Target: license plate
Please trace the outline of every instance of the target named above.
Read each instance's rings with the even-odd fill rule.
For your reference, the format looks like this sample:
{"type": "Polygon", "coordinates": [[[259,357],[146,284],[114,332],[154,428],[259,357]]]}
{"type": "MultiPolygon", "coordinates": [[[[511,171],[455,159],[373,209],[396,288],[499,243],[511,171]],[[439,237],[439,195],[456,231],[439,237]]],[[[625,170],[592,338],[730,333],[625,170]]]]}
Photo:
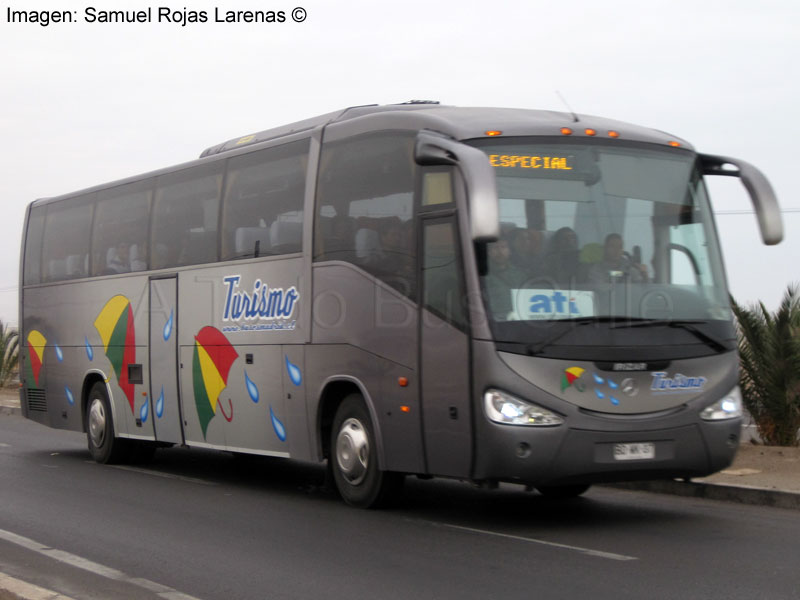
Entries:
{"type": "Polygon", "coordinates": [[[649,460],[655,458],[655,444],[650,442],[642,443],[619,443],[614,445],[614,459],[622,461],[625,460],[649,460]]]}

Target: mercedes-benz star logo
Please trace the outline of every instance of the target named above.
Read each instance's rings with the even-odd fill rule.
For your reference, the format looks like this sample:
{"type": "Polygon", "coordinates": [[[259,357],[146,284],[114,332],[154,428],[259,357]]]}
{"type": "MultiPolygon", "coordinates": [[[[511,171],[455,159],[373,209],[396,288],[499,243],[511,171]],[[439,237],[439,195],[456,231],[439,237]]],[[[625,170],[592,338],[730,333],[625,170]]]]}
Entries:
{"type": "Polygon", "coordinates": [[[634,379],[630,378],[627,378],[621,382],[620,388],[623,393],[628,396],[632,397],[637,395],[638,391],[638,385],[634,379]]]}

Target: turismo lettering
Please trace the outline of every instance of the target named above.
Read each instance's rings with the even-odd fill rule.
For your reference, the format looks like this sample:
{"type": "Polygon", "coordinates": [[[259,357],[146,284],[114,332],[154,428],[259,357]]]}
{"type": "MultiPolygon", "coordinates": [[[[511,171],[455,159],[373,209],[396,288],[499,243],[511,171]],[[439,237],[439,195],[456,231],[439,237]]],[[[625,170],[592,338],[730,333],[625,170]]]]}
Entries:
{"type": "Polygon", "coordinates": [[[651,372],[653,379],[651,386],[651,391],[662,392],[685,392],[698,391],[702,390],[708,378],[703,377],[687,377],[681,374],[676,374],[673,378],[668,377],[666,372],[651,372]]]}
{"type": "Polygon", "coordinates": [[[490,162],[493,167],[510,168],[544,169],[551,170],[572,170],[572,166],[569,166],[567,157],[534,156],[514,155],[501,155],[493,154],[489,156],[490,162]]]}
{"type": "Polygon", "coordinates": [[[282,288],[271,288],[259,279],[254,280],[252,291],[239,290],[240,275],[224,277],[223,282],[227,289],[223,317],[223,321],[288,319],[293,313],[300,297],[297,289],[293,286],[286,290],[282,288]]]}

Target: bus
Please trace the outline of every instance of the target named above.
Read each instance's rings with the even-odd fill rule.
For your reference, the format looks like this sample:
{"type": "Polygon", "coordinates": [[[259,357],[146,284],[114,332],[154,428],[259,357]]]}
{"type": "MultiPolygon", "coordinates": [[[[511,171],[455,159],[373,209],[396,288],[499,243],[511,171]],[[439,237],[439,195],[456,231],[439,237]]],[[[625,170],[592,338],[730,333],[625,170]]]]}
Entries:
{"type": "Polygon", "coordinates": [[[773,189],[759,170],[742,160],[699,153],[685,139],[607,118],[528,109],[468,108],[414,100],[406,104],[354,107],[224,142],[205,150],[198,160],[61,196],[34,201],[27,209],[21,256],[21,405],[24,416],[47,426],[85,432],[94,461],[109,463],[150,457],[156,448],[178,445],[326,463],[341,498],[355,507],[375,507],[398,493],[406,475],[460,479],[491,488],[510,482],[556,497],[577,496],[594,483],[705,476],[729,466],[739,444],[744,411],[738,386],[737,343],[720,246],[705,182],[707,176],[738,176],[751,197],[765,244],[779,243],[784,231],[773,189]]]}

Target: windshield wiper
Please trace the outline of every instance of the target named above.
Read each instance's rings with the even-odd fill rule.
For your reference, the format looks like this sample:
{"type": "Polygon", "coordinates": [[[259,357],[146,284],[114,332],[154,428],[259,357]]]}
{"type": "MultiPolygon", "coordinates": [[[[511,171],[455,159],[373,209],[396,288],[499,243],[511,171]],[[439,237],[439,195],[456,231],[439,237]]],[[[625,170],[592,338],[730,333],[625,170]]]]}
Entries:
{"type": "MultiPolygon", "coordinates": [[[[565,329],[556,331],[552,336],[536,344],[530,344],[526,345],[526,351],[528,355],[535,356],[539,354],[546,348],[550,346],[574,330],[571,326],[565,329]]],[[[563,324],[573,324],[577,326],[598,323],[611,323],[626,318],[617,316],[589,316],[570,319],[562,319],[551,321],[551,322],[563,324]]]]}
{"type": "Polygon", "coordinates": [[[675,320],[653,319],[632,319],[628,318],[626,322],[622,322],[611,326],[611,328],[629,328],[652,327],[662,326],[682,329],[690,333],[709,347],[718,352],[730,350],[722,341],[698,328],[696,325],[706,323],[706,321],[700,320],[675,320]]]}

